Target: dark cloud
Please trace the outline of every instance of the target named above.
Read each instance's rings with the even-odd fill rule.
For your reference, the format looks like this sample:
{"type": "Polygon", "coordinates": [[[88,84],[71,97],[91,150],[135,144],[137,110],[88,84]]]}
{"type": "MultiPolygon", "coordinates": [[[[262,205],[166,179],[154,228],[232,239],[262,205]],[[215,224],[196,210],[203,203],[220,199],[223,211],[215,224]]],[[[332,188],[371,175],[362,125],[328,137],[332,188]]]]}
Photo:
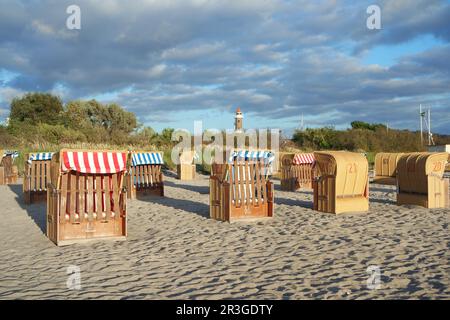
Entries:
{"type": "Polygon", "coordinates": [[[270,119],[284,119],[288,127],[304,112],[315,125],[333,124],[339,127],[357,119],[390,123],[394,126],[416,128],[415,107],[420,103],[432,104],[437,118],[433,127],[438,131],[450,133],[449,104],[450,5],[447,1],[427,0],[405,1],[378,1],[382,11],[382,30],[373,31],[366,29],[367,7],[372,1],[351,2],[321,1],[201,1],[130,1],[125,3],[119,0],[91,1],[77,1],[82,13],[82,30],[66,30],[66,8],[74,1],[2,1],[0,13],[0,68],[20,74],[16,78],[4,84],[0,91],[3,110],[12,93],[34,90],[49,90],[63,95],[65,100],[108,93],[118,102],[139,115],[141,121],[171,121],[167,113],[179,114],[188,110],[228,111],[233,105],[245,106],[246,112],[270,119]],[[400,44],[424,35],[430,35],[440,40],[441,44],[401,58],[392,66],[362,64],[361,59],[366,52],[380,45],[400,44]]]}

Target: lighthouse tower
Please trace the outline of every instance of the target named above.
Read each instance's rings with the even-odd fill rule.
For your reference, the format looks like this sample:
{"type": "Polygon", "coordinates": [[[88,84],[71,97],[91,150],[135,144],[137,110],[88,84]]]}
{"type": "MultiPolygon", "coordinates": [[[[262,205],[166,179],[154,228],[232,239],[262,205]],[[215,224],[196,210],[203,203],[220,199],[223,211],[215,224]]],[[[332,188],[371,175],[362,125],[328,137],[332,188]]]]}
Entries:
{"type": "Polygon", "coordinates": [[[236,111],[235,118],[235,131],[239,132],[242,131],[243,127],[243,115],[239,106],[236,111]]]}

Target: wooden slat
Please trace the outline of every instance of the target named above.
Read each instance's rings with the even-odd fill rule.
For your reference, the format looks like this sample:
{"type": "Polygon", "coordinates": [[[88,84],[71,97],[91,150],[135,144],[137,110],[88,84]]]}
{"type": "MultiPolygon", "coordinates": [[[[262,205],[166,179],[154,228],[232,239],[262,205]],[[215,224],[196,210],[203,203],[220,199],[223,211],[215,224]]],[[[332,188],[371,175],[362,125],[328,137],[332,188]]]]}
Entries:
{"type": "Polygon", "coordinates": [[[36,163],[34,162],[33,161],[31,165],[30,180],[30,190],[33,191],[37,190],[36,185],[36,163]]]}
{"type": "MultiPolygon", "coordinates": [[[[264,203],[267,204],[268,199],[267,196],[267,185],[265,176],[265,172],[264,172],[261,170],[260,172],[261,176],[262,192],[263,190],[262,194],[264,203]]],[[[262,166],[262,164],[259,165],[262,166]]]]}
{"type": "Polygon", "coordinates": [[[153,181],[151,187],[153,188],[157,187],[159,178],[158,173],[158,165],[150,165],[151,169],[152,167],[153,177],[153,181]]]}
{"type": "Polygon", "coordinates": [[[240,206],[239,201],[240,197],[239,196],[239,189],[238,172],[239,168],[235,159],[232,167],[230,167],[230,175],[233,171],[233,179],[234,185],[230,185],[230,188],[233,188],[233,195],[234,205],[235,207],[239,207],[240,206]]]}
{"type": "Polygon", "coordinates": [[[68,208],[69,212],[70,220],[71,223],[75,223],[76,219],[76,212],[75,208],[76,200],[76,193],[77,189],[76,182],[76,175],[72,173],[69,173],[69,195],[70,203],[68,208]]]}
{"type": "MultiPolygon", "coordinates": [[[[105,188],[105,203],[106,219],[109,220],[111,219],[111,186],[112,180],[111,182],[112,176],[113,175],[107,175],[104,180],[105,188]]],[[[117,219],[117,214],[116,217],[117,219]]]]}
{"type": "Polygon", "coordinates": [[[253,163],[250,167],[250,172],[251,178],[250,176],[251,185],[251,189],[253,194],[252,201],[252,205],[255,206],[256,204],[256,200],[257,194],[255,188],[255,166],[253,163]]]}
{"type": "Polygon", "coordinates": [[[67,174],[63,174],[61,178],[61,196],[60,215],[60,223],[64,223],[66,222],[65,215],[67,211],[67,192],[68,180],[68,176],[67,174]]]}
{"type": "Polygon", "coordinates": [[[149,165],[150,168],[151,166],[152,174],[152,181],[150,185],[151,188],[154,188],[158,186],[159,175],[158,172],[158,165],[149,165]]]}
{"type": "Polygon", "coordinates": [[[139,188],[141,188],[145,187],[145,182],[144,165],[140,165],[136,167],[137,171],[137,179],[139,188]]]}
{"type": "Polygon", "coordinates": [[[26,161],[25,165],[24,174],[25,174],[23,184],[23,192],[26,193],[30,190],[30,183],[29,174],[30,170],[29,165],[26,161]]]}
{"type": "Polygon", "coordinates": [[[244,167],[245,163],[243,164],[238,164],[239,180],[239,192],[238,194],[239,198],[239,202],[240,206],[245,206],[245,187],[244,183],[245,175],[245,169],[244,167]]]}
{"type": "Polygon", "coordinates": [[[247,161],[246,160],[244,167],[244,172],[245,176],[244,177],[245,179],[244,184],[245,182],[246,197],[246,201],[245,205],[248,206],[252,205],[251,204],[252,198],[254,198],[253,192],[251,192],[251,179],[249,171],[250,171],[250,167],[253,166],[247,161]]]}
{"type": "Polygon", "coordinates": [[[140,173],[139,173],[141,168],[139,167],[141,166],[138,166],[134,167],[134,182],[133,182],[137,189],[138,188],[140,187],[140,183],[139,179],[140,173]]]}
{"type": "Polygon", "coordinates": [[[143,182],[143,186],[145,187],[149,187],[152,181],[150,176],[151,174],[151,167],[150,169],[148,165],[141,165],[142,169],[143,173],[142,172],[143,182]]]}
{"type": "Polygon", "coordinates": [[[78,195],[78,210],[80,222],[83,222],[85,218],[85,180],[84,176],[82,176],[77,171],[77,181],[79,190],[78,195]]]}
{"type": "Polygon", "coordinates": [[[46,190],[47,186],[47,181],[50,182],[50,180],[48,180],[49,162],[47,161],[42,161],[42,179],[41,177],[42,190],[46,190]]]}
{"type": "Polygon", "coordinates": [[[86,189],[86,206],[87,206],[86,210],[88,214],[88,222],[92,222],[94,218],[93,213],[94,213],[93,202],[94,197],[93,196],[93,178],[90,174],[89,176],[85,175],[87,188],[86,189]]]}
{"type": "Polygon", "coordinates": [[[118,215],[120,215],[119,198],[119,194],[118,183],[117,179],[118,175],[114,173],[113,178],[113,209],[115,213],[116,217],[118,215]]]}
{"type": "Polygon", "coordinates": [[[44,190],[42,183],[43,181],[44,174],[44,170],[42,161],[39,161],[37,162],[38,168],[37,172],[38,174],[36,178],[37,182],[37,189],[40,191],[44,190]]]}
{"type": "Polygon", "coordinates": [[[125,173],[121,172],[119,172],[118,174],[117,172],[118,178],[118,185],[120,193],[122,193],[122,189],[124,185],[125,173]]]}
{"type": "Polygon", "coordinates": [[[222,189],[223,190],[221,194],[221,201],[224,201],[222,202],[220,207],[222,208],[221,213],[221,221],[225,221],[230,219],[231,212],[230,203],[230,189],[232,185],[225,183],[222,189]]]}
{"type": "Polygon", "coordinates": [[[103,199],[102,194],[103,196],[102,183],[102,179],[100,175],[96,175],[95,178],[95,194],[97,218],[97,220],[104,220],[102,212],[103,212],[103,208],[102,207],[103,203],[103,199]]]}
{"type": "Polygon", "coordinates": [[[156,170],[156,176],[157,178],[156,183],[160,185],[162,183],[161,176],[161,165],[157,165],[155,166],[156,170]]]}
{"type": "Polygon", "coordinates": [[[255,196],[256,199],[258,203],[257,205],[261,205],[262,204],[261,199],[261,179],[260,168],[258,164],[256,165],[255,166],[256,182],[257,196],[255,196]]]}

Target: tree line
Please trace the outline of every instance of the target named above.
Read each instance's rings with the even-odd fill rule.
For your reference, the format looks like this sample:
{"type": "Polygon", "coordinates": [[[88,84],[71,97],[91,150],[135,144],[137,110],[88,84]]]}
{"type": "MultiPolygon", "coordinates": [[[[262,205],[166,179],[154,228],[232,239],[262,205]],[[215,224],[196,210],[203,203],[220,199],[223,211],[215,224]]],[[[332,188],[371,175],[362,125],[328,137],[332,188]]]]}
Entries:
{"type": "Polygon", "coordinates": [[[134,113],[127,111],[117,104],[103,104],[95,100],[84,101],[80,100],[70,101],[64,104],[60,98],[48,93],[29,93],[21,97],[14,98],[11,103],[9,117],[7,123],[0,128],[0,144],[5,145],[12,145],[23,144],[28,142],[60,144],[83,143],[123,145],[150,145],[159,146],[169,144],[173,129],[167,128],[158,133],[150,127],[140,124],[134,113]]]}
{"type": "MultiPolygon", "coordinates": [[[[134,113],[127,111],[117,104],[104,104],[94,100],[78,100],[70,101],[64,104],[60,98],[51,94],[35,92],[13,99],[10,106],[10,113],[8,122],[0,127],[0,145],[4,147],[12,147],[20,145],[49,143],[54,145],[84,143],[144,147],[152,146],[159,148],[167,149],[175,143],[171,139],[174,128],[165,128],[159,133],[149,127],[139,123],[134,113]]],[[[294,132],[291,144],[300,149],[307,150],[322,150],[326,149],[377,152],[424,151],[425,147],[420,144],[420,133],[407,130],[388,129],[384,124],[373,124],[360,121],[353,121],[349,130],[337,130],[333,127],[311,128],[302,131],[298,130],[294,132]]],[[[436,144],[450,144],[450,136],[434,135],[436,144]]]]}
{"type": "MultiPolygon", "coordinates": [[[[293,140],[297,145],[310,150],[322,150],[326,149],[337,150],[345,150],[365,152],[407,152],[426,151],[427,147],[421,144],[420,133],[408,130],[389,129],[383,124],[373,124],[360,121],[353,121],[350,128],[346,130],[337,130],[333,127],[311,128],[302,131],[297,129],[293,136],[293,140]]],[[[450,144],[450,135],[434,135],[434,140],[437,145],[444,144],[450,144]]]]}

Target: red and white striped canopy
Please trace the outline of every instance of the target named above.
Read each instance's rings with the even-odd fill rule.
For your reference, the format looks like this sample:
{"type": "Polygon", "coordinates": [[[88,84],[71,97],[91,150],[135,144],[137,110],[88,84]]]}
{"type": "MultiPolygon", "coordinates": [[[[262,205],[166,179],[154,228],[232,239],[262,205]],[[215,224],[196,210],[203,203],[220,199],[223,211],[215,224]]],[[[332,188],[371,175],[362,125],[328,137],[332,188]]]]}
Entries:
{"type": "Polygon", "coordinates": [[[109,152],[87,151],[61,151],[61,168],[62,172],[74,171],[82,173],[93,173],[102,174],[122,172],[126,170],[127,154],[126,152],[109,152]]]}
{"type": "Polygon", "coordinates": [[[315,161],[314,154],[312,153],[301,153],[295,155],[293,160],[293,164],[297,165],[304,164],[313,164],[315,161]]]}

